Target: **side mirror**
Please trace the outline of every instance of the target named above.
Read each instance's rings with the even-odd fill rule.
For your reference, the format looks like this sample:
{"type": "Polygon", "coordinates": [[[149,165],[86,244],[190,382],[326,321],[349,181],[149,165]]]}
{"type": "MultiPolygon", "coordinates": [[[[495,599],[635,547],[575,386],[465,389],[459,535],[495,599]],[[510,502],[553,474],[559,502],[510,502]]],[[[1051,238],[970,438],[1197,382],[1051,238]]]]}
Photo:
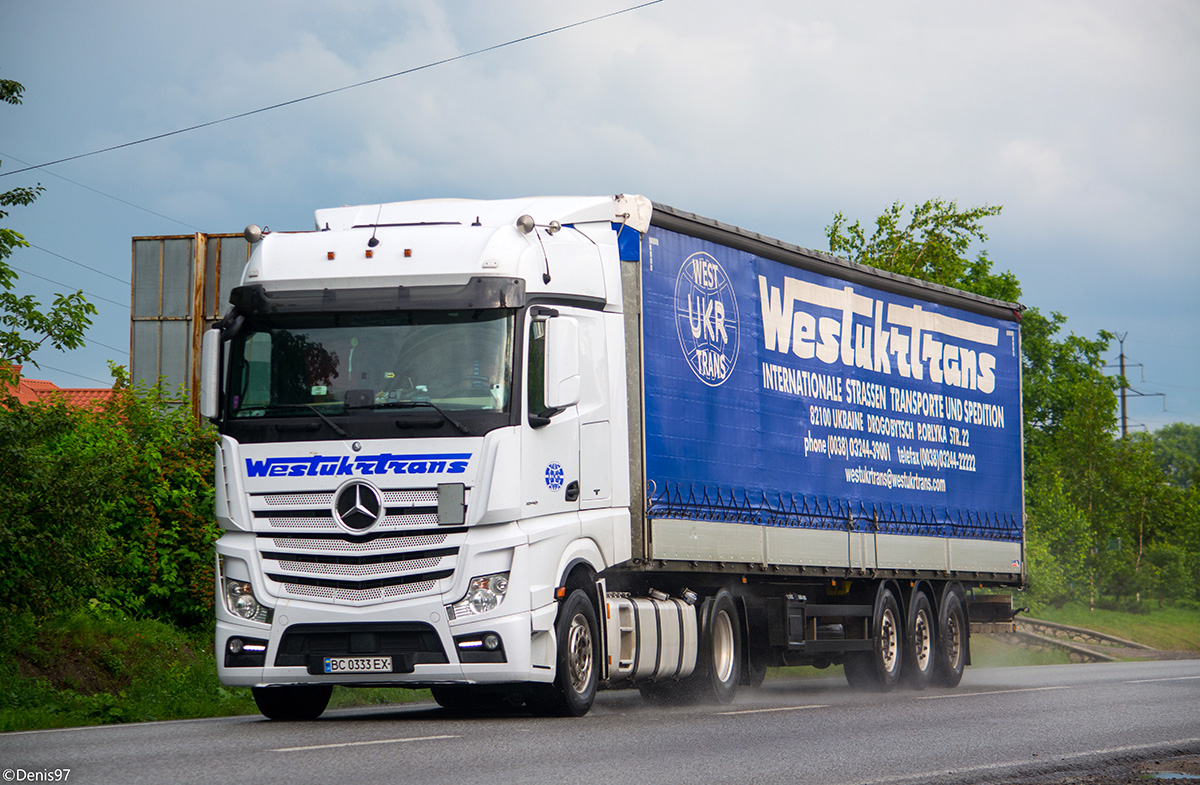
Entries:
{"type": "Polygon", "coordinates": [[[201,352],[201,367],[199,405],[200,415],[210,420],[215,420],[219,417],[220,377],[222,332],[217,329],[209,329],[203,336],[201,352]]]}
{"type": "Polygon", "coordinates": [[[546,349],[545,404],[548,409],[556,412],[578,403],[580,399],[581,381],[579,366],[579,352],[578,322],[572,317],[560,316],[548,320],[546,324],[546,349]]]}

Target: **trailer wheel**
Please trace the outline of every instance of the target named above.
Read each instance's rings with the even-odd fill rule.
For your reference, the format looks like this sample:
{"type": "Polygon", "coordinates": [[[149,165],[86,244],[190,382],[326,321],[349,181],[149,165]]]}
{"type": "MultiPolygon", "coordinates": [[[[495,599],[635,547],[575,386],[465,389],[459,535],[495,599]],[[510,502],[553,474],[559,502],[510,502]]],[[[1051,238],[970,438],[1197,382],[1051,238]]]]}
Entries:
{"type": "Polygon", "coordinates": [[[905,632],[905,652],[902,664],[907,685],[915,689],[924,689],[930,682],[935,665],[936,651],[934,619],[931,605],[927,597],[921,592],[916,592],[910,605],[905,632]]]}
{"type": "Polygon", "coordinates": [[[556,675],[553,683],[535,685],[525,701],[536,716],[583,716],[591,707],[598,687],[599,637],[596,611],[586,592],[577,588],[569,595],[560,608],[556,623],[557,649],[556,675]]]}
{"type": "Polygon", "coordinates": [[[697,671],[690,682],[696,697],[719,703],[728,703],[733,699],[740,682],[744,654],[736,605],[727,590],[721,590],[710,600],[706,602],[702,613],[701,648],[697,671]]]}
{"type": "Polygon", "coordinates": [[[273,687],[252,687],[252,694],[260,712],[269,719],[280,721],[307,721],[317,719],[327,707],[332,691],[332,685],[290,685],[273,687]]]}
{"type": "Polygon", "coordinates": [[[874,640],[871,650],[866,652],[848,652],[843,661],[845,675],[849,684],[856,689],[867,689],[875,691],[890,691],[900,679],[904,657],[903,637],[898,604],[891,590],[881,586],[876,597],[872,628],[874,640]]]}
{"type": "Polygon", "coordinates": [[[962,597],[957,591],[950,591],[945,596],[941,610],[935,650],[934,667],[932,678],[933,683],[945,687],[956,687],[961,680],[966,662],[969,630],[962,597]]]}

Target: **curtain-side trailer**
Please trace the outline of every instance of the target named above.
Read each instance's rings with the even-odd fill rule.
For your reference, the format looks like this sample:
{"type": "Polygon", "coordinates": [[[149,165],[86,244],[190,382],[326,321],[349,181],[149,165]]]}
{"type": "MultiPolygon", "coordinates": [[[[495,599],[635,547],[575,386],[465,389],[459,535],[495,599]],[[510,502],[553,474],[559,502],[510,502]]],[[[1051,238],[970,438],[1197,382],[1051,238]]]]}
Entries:
{"type": "Polygon", "coordinates": [[[841,664],[851,685],[869,688],[957,684],[969,659],[968,588],[1024,585],[1019,306],[860,266],[629,195],[611,197],[542,197],[497,201],[435,200],[319,210],[314,232],[246,232],[253,249],[227,315],[204,336],[201,409],[221,430],[216,476],[218,669],[224,684],[250,686],[264,715],[290,719],[319,717],[335,684],[427,687],[448,707],[525,704],[536,714],[583,715],[599,688],[637,687],[645,694],[731,699],[740,685],[756,685],[771,664],[841,664]]]}

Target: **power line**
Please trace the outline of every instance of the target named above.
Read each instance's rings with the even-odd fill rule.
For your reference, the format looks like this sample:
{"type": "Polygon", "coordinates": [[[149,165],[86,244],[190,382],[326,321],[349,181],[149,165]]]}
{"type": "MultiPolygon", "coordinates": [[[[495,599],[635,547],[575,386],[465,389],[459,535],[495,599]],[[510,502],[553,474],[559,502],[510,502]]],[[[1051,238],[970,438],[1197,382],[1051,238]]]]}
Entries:
{"type": "Polygon", "coordinates": [[[109,278],[120,283],[127,285],[132,285],[129,280],[122,279],[105,272],[44,248],[31,242],[28,246],[58,258],[109,278]]]}
{"type": "Polygon", "coordinates": [[[90,338],[85,340],[85,345],[97,345],[111,350],[125,356],[129,356],[130,352],[127,350],[112,346],[90,338]]]}
{"type": "Polygon", "coordinates": [[[511,40],[383,76],[297,98],[218,119],[108,147],[29,166],[0,174],[0,178],[121,149],[197,130],[342,92],[383,81],[412,74],[540,38],[642,9],[660,3],[665,0],[650,0],[641,4],[511,40]]]}
{"type": "Polygon", "coordinates": [[[107,382],[96,378],[73,372],[53,367],[48,365],[35,363],[35,366],[40,369],[44,368],[48,370],[54,371],[101,383],[102,384],[110,383],[111,379],[107,382]]]}
{"type": "MultiPolygon", "coordinates": [[[[47,174],[54,177],[118,202],[158,217],[174,222],[198,232],[203,230],[188,223],[137,204],[66,177],[48,170],[42,170],[47,174]]],[[[32,168],[38,168],[19,158],[0,151],[0,156],[11,159],[32,168]]]]}
{"type": "MultiPolygon", "coordinates": [[[[23,274],[32,276],[56,285],[69,288],[73,288],[71,285],[58,281],[33,273],[10,264],[7,265],[11,268],[23,274]]],[[[130,306],[81,289],[82,292],[94,298],[119,306],[128,310],[130,306]]]]}

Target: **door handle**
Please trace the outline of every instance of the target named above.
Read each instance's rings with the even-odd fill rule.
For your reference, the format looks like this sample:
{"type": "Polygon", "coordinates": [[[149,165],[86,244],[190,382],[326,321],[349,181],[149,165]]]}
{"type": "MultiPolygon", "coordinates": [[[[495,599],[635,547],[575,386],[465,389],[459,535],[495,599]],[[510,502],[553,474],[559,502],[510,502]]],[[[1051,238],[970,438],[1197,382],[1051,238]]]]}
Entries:
{"type": "Polygon", "coordinates": [[[573,502],[578,500],[580,493],[580,485],[578,481],[571,481],[566,487],[565,496],[565,500],[569,502],[573,502]]]}

